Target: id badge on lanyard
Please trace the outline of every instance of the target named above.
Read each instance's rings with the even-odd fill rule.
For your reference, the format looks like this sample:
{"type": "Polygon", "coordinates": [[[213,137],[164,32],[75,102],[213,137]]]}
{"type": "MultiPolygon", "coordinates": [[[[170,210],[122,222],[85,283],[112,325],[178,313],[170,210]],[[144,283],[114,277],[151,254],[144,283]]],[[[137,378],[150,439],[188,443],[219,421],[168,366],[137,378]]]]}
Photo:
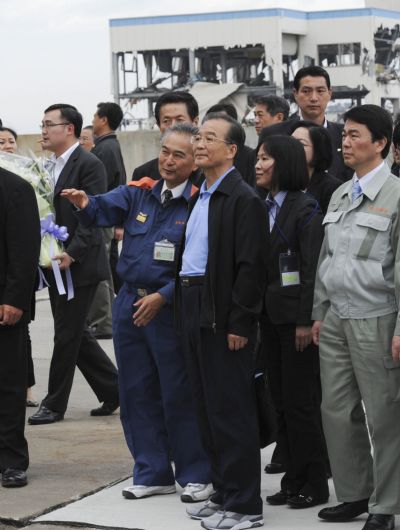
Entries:
{"type": "Polygon", "coordinates": [[[283,287],[293,286],[300,285],[300,279],[299,262],[297,254],[288,250],[288,253],[283,253],[279,255],[279,265],[281,285],[283,287]]]}
{"type": "Polygon", "coordinates": [[[163,241],[155,242],[154,246],[154,250],[153,257],[155,260],[173,262],[175,258],[175,245],[166,239],[161,240],[163,241]]]}

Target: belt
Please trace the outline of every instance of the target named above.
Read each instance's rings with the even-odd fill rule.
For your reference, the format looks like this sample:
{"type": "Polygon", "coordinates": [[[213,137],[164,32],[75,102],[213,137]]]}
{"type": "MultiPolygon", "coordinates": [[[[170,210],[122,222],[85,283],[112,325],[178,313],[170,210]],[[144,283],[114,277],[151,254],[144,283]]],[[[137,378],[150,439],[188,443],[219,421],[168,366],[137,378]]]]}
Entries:
{"type": "Polygon", "coordinates": [[[180,282],[183,287],[186,287],[203,285],[204,283],[205,276],[181,276],[180,278],[180,282]]]}
{"type": "Polygon", "coordinates": [[[148,295],[158,291],[159,290],[155,288],[151,288],[145,287],[147,288],[141,287],[137,287],[133,285],[126,283],[127,290],[131,293],[136,294],[140,297],[142,298],[148,295]]]}

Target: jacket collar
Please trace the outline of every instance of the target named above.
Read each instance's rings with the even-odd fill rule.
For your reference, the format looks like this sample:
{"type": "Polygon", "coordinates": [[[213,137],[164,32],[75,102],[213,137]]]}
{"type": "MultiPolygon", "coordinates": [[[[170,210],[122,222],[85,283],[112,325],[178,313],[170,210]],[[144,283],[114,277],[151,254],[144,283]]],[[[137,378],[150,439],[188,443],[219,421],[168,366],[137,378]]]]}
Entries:
{"type": "Polygon", "coordinates": [[[62,170],[57,181],[54,191],[54,196],[58,194],[63,188],[68,178],[72,171],[74,163],[79,157],[83,149],[79,144],[72,153],[63,169],[62,170]]]}
{"type": "MultiPolygon", "coordinates": [[[[186,184],[185,188],[180,198],[184,198],[188,202],[191,197],[198,191],[198,188],[192,184],[192,183],[189,179],[186,184]]],[[[157,201],[161,203],[161,194],[164,182],[162,178],[152,187],[151,193],[155,197],[157,201]]]]}
{"type": "MultiPolygon", "coordinates": [[[[390,174],[390,170],[386,163],[385,163],[379,172],[368,182],[363,190],[363,194],[371,201],[375,199],[382,187],[386,181],[390,174]]],[[[343,188],[341,194],[342,197],[347,194],[351,197],[352,188],[353,184],[353,179],[347,183],[349,184],[343,188]]]]}
{"type": "Polygon", "coordinates": [[[243,179],[241,175],[234,166],[225,177],[215,191],[215,193],[222,193],[226,195],[230,195],[238,182],[243,181],[243,179]]]}
{"type": "Polygon", "coordinates": [[[95,147],[96,146],[100,143],[109,139],[115,139],[117,138],[116,133],[108,133],[110,134],[106,134],[97,138],[96,139],[94,143],[95,143],[95,147]]]}

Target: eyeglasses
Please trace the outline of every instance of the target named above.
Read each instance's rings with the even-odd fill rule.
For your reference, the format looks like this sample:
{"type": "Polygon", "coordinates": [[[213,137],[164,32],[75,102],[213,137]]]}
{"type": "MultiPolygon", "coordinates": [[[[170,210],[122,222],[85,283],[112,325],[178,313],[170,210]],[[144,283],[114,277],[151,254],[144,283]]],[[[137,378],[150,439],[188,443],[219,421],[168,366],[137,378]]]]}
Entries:
{"type": "Polygon", "coordinates": [[[40,129],[47,129],[52,128],[58,126],[64,125],[68,125],[71,123],[67,122],[55,123],[50,122],[46,122],[39,125],[40,129]]]}
{"type": "Polygon", "coordinates": [[[221,142],[225,143],[229,145],[231,142],[225,140],[217,137],[213,135],[208,135],[204,136],[200,135],[196,135],[191,137],[191,143],[195,145],[201,142],[202,140],[205,144],[209,145],[214,143],[218,141],[221,142]]]}

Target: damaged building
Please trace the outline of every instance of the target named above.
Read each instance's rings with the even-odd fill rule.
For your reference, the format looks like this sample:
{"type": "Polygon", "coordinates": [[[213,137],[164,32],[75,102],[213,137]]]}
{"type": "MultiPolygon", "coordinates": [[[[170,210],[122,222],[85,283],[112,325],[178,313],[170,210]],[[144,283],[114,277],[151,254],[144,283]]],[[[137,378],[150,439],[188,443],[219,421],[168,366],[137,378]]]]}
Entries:
{"type": "Polygon", "coordinates": [[[234,101],[241,118],[245,116],[257,96],[271,93],[290,97],[292,80],[297,70],[303,66],[320,65],[330,73],[334,97],[331,111],[336,109],[338,115],[349,106],[363,102],[383,105],[393,113],[399,112],[400,87],[400,8],[397,0],[366,0],[365,7],[356,9],[309,12],[277,8],[240,11],[113,19],[109,21],[112,56],[112,84],[114,97],[123,107],[132,109],[130,116],[135,116],[135,106],[138,102],[147,101],[148,112],[151,117],[154,102],[164,90],[189,89],[199,100],[202,113],[212,104],[222,100],[234,101]]]}

